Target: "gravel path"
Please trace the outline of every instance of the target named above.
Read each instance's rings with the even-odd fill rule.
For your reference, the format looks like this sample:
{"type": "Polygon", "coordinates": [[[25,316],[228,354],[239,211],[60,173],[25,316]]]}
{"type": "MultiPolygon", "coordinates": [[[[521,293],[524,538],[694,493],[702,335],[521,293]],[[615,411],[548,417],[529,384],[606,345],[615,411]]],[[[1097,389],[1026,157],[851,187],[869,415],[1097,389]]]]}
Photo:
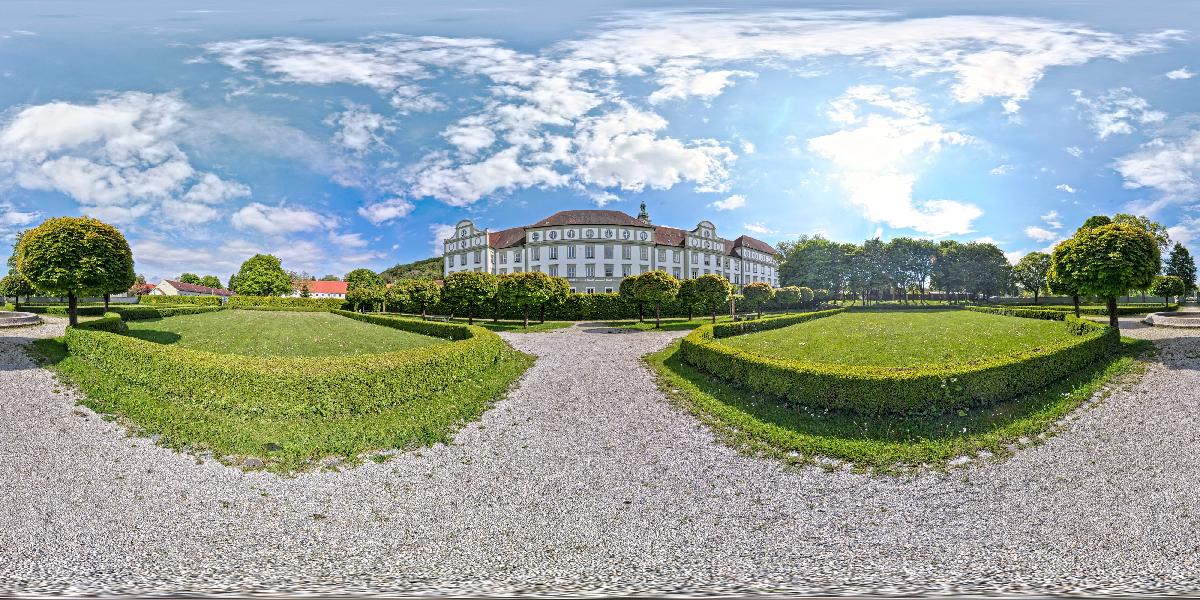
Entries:
{"type": "Polygon", "coordinates": [[[680,334],[645,332],[608,335],[586,325],[542,334],[504,335],[514,346],[541,357],[510,397],[458,435],[455,443],[338,473],[305,474],[291,479],[242,471],[161,449],[74,405],[75,398],[17,348],[30,337],[61,333],[61,323],[0,334],[0,592],[130,593],[251,591],[507,593],[556,591],[620,592],[1056,592],[1193,592],[1200,587],[1200,403],[1200,339],[1192,332],[1140,328],[1129,318],[1130,334],[1159,339],[1160,355],[1143,380],[1072,419],[1063,434],[1006,460],[939,475],[897,479],[781,467],[775,462],[746,457],[714,442],[711,433],[667,404],[637,356],[660,348],[680,334]]]}

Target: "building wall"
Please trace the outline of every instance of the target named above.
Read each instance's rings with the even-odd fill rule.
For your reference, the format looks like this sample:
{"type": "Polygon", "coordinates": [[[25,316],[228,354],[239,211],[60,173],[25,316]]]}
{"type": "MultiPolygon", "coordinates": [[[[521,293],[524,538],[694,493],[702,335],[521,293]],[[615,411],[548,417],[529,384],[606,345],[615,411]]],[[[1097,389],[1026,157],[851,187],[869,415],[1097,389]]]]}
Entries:
{"type": "Polygon", "coordinates": [[[684,247],[654,244],[654,226],[639,227],[619,225],[580,225],[525,228],[525,244],[504,248],[493,248],[488,245],[489,231],[475,229],[471,221],[458,223],[455,236],[444,241],[444,274],[465,271],[481,271],[496,274],[535,270],[566,278],[578,293],[616,291],[623,277],[660,269],[681,279],[688,279],[711,273],[720,274],[739,286],[761,280],[778,287],[777,265],[771,255],[740,246],[732,257],[727,252],[732,242],[719,237],[712,223],[704,221],[685,236],[684,247]]]}

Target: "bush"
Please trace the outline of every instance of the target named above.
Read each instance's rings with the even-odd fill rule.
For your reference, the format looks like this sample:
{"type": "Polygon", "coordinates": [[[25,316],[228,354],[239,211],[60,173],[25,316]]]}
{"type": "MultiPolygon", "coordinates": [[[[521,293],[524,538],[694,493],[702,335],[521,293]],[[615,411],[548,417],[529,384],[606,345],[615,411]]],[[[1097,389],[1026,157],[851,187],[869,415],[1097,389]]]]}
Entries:
{"type": "MultiPolygon", "coordinates": [[[[965,309],[976,312],[1016,317],[1060,321],[1064,320],[1070,314],[1068,311],[1044,308],[1043,309],[1023,308],[997,307],[966,306],[965,309]]],[[[1073,309],[1068,308],[1071,313],[1073,309]]]]}
{"type": "Polygon", "coordinates": [[[110,312],[119,315],[122,320],[127,321],[151,319],[182,315],[208,313],[225,309],[219,306],[164,306],[160,307],[131,305],[127,307],[123,306],[114,306],[110,308],[110,312]]]}
{"type": "Polygon", "coordinates": [[[68,331],[75,329],[81,329],[93,331],[100,331],[114,333],[118,333],[128,330],[120,315],[115,312],[104,313],[101,318],[96,320],[83,322],[69,328],[68,331]]]}
{"type": "Polygon", "coordinates": [[[262,296],[242,296],[238,295],[230,298],[226,306],[231,309],[258,310],[284,310],[304,312],[328,312],[342,309],[345,303],[343,299],[331,298],[313,298],[262,296]]]}
{"type": "MultiPolygon", "coordinates": [[[[1166,312],[1178,310],[1179,304],[1173,304],[1169,305],[1157,304],[1132,303],[1119,305],[1117,311],[1118,315],[1127,316],[1145,314],[1155,312],[1166,312]]],[[[1009,310],[1026,310],[1060,312],[1066,314],[1073,313],[1075,309],[1071,306],[1059,306],[1044,306],[1036,309],[1026,306],[1018,306],[1009,310]]],[[[1097,316],[1108,316],[1108,310],[1102,306],[1081,306],[1080,315],[1097,316]]],[[[1003,306],[981,307],[966,307],[969,308],[999,308],[1008,309],[1008,305],[1003,306]]],[[[996,314],[1008,314],[1002,312],[996,314]]]]}
{"type": "MultiPolygon", "coordinates": [[[[65,304],[57,305],[26,305],[22,304],[21,312],[26,312],[40,314],[45,314],[66,317],[69,313],[69,307],[65,304]]],[[[77,307],[77,316],[102,316],[106,314],[102,304],[97,306],[81,306],[77,307]]]]}
{"type": "MultiPolygon", "coordinates": [[[[806,406],[848,410],[865,414],[938,412],[970,406],[988,405],[1040,388],[1062,379],[1114,352],[1119,348],[1120,336],[1117,330],[1067,315],[1061,315],[1073,337],[1052,345],[1016,354],[963,364],[947,364],[902,368],[810,363],[802,361],[775,358],[733,348],[720,342],[716,327],[723,327],[722,334],[733,333],[732,325],[741,325],[744,332],[781,326],[793,316],[745,323],[701,326],[682,340],[680,350],[683,360],[700,370],[750,389],[806,406]]],[[[795,317],[819,318],[816,312],[795,317]]]]}
{"type": "Polygon", "coordinates": [[[168,305],[177,306],[186,305],[209,306],[221,306],[221,301],[219,296],[189,296],[177,295],[173,296],[163,295],[144,295],[139,297],[139,304],[148,305],[168,305]]]}
{"type": "Polygon", "coordinates": [[[776,317],[765,318],[748,321],[742,321],[723,323],[712,325],[714,337],[718,339],[761,331],[765,331],[784,327],[838,314],[847,309],[835,309],[776,317]]]}
{"type": "Polygon", "coordinates": [[[112,322],[120,323],[114,312],[112,321],[106,317],[104,326],[72,327],[67,330],[64,340],[72,356],[113,378],[158,389],[170,389],[172,397],[207,410],[226,411],[238,418],[336,417],[376,413],[443,392],[464,381],[473,380],[496,363],[508,349],[499,336],[483,328],[450,323],[437,323],[349,313],[337,311],[340,315],[403,330],[457,340],[453,343],[411,350],[361,356],[313,357],[266,357],[219,354],[159,344],[109,332],[112,322]]]}

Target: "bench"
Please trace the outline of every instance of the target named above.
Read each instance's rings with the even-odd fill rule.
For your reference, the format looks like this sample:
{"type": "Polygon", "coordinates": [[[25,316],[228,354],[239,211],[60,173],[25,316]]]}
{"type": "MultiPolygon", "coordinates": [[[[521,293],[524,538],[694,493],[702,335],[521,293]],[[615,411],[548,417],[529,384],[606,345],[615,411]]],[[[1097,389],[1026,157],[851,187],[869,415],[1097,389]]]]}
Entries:
{"type": "Polygon", "coordinates": [[[427,315],[425,318],[426,321],[449,322],[451,320],[449,316],[427,315]]]}
{"type": "Polygon", "coordinates": [[[741,314],[736,314],[732,317],[734,322],[741,321],[757,320],[760,316],[756,313],[745,313],[741,314]]]}

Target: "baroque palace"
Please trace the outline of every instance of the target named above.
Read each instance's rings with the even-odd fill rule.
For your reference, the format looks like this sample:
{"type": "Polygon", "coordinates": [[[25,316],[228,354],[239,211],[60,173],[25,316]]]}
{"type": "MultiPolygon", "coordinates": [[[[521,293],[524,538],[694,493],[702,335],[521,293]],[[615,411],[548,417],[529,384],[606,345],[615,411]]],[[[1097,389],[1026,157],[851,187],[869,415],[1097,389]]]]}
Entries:
{"type": "Polygon", "coordinates": [[[454,236],[444,241],[444,273],[479,271],[500,274],[530,270],[566,278],[575,293],[616,292],[623,277],[661,269],[681,280],[711,273],[722,275],[738,287],[757,281],[778,287],[776,252],[769,244],[745,235],[730,241],[719,237],[712,222],[702,220],[694,229],[688,230],[651,224],[644,202],[637,218],[620,211],[604,210],[569,210],[556,213],[533,224],[496,231],[476,228],[472,221],[464,220],[457,223],[454,236]]]}

